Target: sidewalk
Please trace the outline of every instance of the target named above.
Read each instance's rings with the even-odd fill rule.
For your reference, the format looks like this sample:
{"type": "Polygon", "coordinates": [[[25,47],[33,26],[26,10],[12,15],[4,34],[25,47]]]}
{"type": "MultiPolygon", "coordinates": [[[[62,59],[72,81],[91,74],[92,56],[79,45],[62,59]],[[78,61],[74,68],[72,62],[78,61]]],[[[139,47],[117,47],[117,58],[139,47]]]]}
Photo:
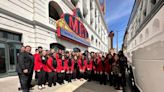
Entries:
{"type": "MultiPolygon", "coordinates": [[[[34,87],[34,90],[30,91],[31,92],[102,92],[100,91],[105,92],[123,92],[121,91],[114,90],[114,88],[109,86],[110,85],[100,85],[99,83],[95,82],[87,82],[85,79],[84,81],[76,80],[77,81],[72,81],[72,83],[67,83],[65,80],[65,84],[61,85],[57,84],[55,87],[51,87],[51,88],[47,86],[46,87],[46,88],[42,90],[38,90],[37,86],[34,87]]],[[[17,76],[14,76],[10,77],[0,78],[0,92],[20,92],[22,91],[18,91],[19,81],[18,82],[18,78],[17,76]]]]}

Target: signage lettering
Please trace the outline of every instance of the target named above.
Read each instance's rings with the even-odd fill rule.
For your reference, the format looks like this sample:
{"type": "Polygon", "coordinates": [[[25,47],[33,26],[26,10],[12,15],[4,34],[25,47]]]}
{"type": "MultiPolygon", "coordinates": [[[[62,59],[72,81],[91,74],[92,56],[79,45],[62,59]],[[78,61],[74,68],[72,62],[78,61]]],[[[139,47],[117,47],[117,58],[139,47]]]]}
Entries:
{"type": "Polygon", "coordinates": [[[87,34],[88,34],[84,26],[81,21],[80,21],[74,16],[67,14],[66,15],[65,13],[64,18],[66,21],[66,22],[71,29],[78,35],[83,38],[87,39],[88,38],[87,34]]]}

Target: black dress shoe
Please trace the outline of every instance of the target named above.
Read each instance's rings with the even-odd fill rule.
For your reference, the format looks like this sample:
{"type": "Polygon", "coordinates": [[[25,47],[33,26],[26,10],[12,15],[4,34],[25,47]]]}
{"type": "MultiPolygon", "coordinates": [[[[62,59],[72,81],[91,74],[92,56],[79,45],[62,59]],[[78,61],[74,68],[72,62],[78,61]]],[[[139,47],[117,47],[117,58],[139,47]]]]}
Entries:
{"type": "Polygon", "coordinates": [[[21,91],[23,89],[20,87],[18,87],[18,90],[21,91]]]}
{"type": "Polygon", "coordinates": [[[52,87],[52,85],[48,85],[48,87],[52,87]]]}
{"type": "Polygon", "coordinates": [[[56,83],[52,84],[55,86],[56,86],[56,83]]]}

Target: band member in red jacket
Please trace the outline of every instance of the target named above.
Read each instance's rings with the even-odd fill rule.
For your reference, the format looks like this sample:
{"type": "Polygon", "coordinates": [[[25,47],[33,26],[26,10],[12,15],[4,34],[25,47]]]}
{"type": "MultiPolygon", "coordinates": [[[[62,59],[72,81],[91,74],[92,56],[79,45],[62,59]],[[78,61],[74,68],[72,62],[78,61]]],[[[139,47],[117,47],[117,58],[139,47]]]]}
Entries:
{"type": "MultiPolygon", "coordinates": [[[[39,50],[38,49],[35,49],[35,54],[32,55],[34,56],[34,60],[35,60],[36,56],[39,55],[39,50]]],[[[37,76],[37,71],[35,71],[35,79],[37,82],[38,76],[37,76]]],[[[35,61],[34,61],[35,62],[35,61]]]]}
{"type": "Polygon", "coordinates": [[[100,84],[102,84],[106,85],[107,77],[108,76],[104,73],[108,72],[104,69],[106,69],[105,58],[106,57],[102,56],[101,61],[100,63],[99,61],[99,72],[100,76],[99,74],[100,81],[99,79],[100,84]]]}
{"type": "Polygon", "coordinates": [[[73,75],[73,79],[75,79],[75,81],[77,77],[78,79],[79,73],[78,60],[76,53],[74,56],[74,61],[73,59],[74,63],[73,75]]]}
{"type": "Polygon", "coordinates": [[[87,63],[84,52],[81,57],[80,59],[79,57],[78,63],[80,74],[80,79],[83,80],[85,71],[86,69],[86,65],[87,63]]]}
{"type": "Polygon", "coordinates": [[[47,60],[46,55],[46,51],[42,51],[42,53],[36,56],[34,63],[34,70],[37,71],[38,81],[38,87],[41,91],[42,88],[45,88],[45,76],[46,72],[44,70],[46,69],[43,68],[45,63],[46,63],[47,60]]]}
{"type": "Polygon", "coordinates": [[[70,56],[66,58],[66,63],[65,61],[66,65],[66,78],[68,82],[71,82],[72,75],[74,70],[74,59],[73,61],[71,54],[70,56]]]}
{"type": "Polygon", "coordinates": [[[65,56],[59,53],[59,59],[57,59],[57,70],[56,68],[57,72],[57,77],[59,84],[64,84],[65,72],[65,65],[66,67],[65,62],[65,56]]]}
{"type": "Polygon", "coordinates": [[[48,78],[48,86],[51,87],[53,82],[54,86],[56,85],[57,75],[56,70],[57,64],[56,57],[55,59],[56,55],[54,52],[51,57],[50,55],[49,57],[46,64],[47,68],[48,78]]]}
{"type": "Polygon", "coordinates": [[[105,64],[106,65],[105,70],[106,71],[105,74],[108,75],[109,82],[112,87],[112,79],[111,70],[111,66],[113,62],[113,58],[111,54],[110,53],[106,55],[105,64]]]}
{"type": "Polygon", "coordinates": [[[91,75],[93,64],[93,60],[90,55],[89,53],[88,56],[86,68],[87,77],[88,81],[91,81],[91,75]]]}
{"type": "Polygon", "coordinates": [[[98,69],[98,65],[101,60],[98,54],[96,53],[95,53],[93,61],[93,65],[94,75],[93,75],[95,80],[98,81],[99,73],[98,69]]]}

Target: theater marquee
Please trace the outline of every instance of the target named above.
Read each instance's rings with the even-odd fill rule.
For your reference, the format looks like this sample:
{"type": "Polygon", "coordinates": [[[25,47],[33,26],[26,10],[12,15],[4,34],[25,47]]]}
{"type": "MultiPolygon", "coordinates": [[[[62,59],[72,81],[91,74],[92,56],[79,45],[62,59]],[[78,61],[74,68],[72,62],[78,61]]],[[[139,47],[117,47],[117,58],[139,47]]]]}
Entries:
{"type": "Polygon", "coordinates": [[[81,22],[79,18],[75,16],[68,14],[63,14],[62,18],[61,19],[57,21],[57,33],[58,37],[62,37],[60,38],[64,37],[76,42],[80,43],[86,46],[90,46],[89,40],[88,37],[88,33],[86,29],[83,24],[83,22],[81,22]]]}

